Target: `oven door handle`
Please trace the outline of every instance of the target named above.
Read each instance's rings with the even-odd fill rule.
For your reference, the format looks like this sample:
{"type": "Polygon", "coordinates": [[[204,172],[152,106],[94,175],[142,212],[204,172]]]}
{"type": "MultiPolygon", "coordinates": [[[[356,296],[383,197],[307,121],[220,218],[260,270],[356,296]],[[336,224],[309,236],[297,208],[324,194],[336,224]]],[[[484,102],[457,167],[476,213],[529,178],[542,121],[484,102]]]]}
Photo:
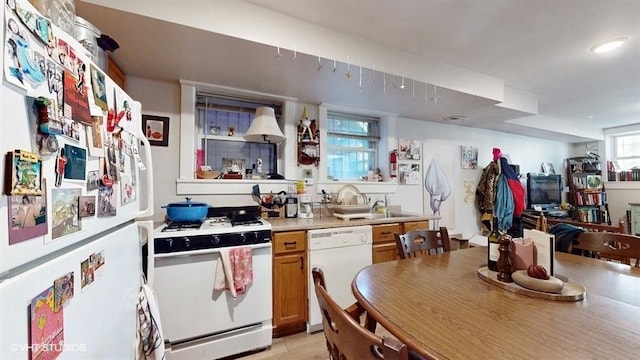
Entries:
{"type": "MultiPolygon", "coordinates": [[[[154,257],[157,258],[182,257],[206,254],[211,254],[220,253],[221,248],[212,248],[210,249],[205,249],[189,251],[166,253],[155,254],[154,257]]],[[[255,244],[245,245],[240,246],[249,246],[253,250],[261,249],[266,248],[271,248],[271,241],[266,243],[255,244]]],[[[231,247],[223,247],[226,248],[233,248],[231,247]]],[[[237,245],[233,247],[238,247],[237,245]]]]}

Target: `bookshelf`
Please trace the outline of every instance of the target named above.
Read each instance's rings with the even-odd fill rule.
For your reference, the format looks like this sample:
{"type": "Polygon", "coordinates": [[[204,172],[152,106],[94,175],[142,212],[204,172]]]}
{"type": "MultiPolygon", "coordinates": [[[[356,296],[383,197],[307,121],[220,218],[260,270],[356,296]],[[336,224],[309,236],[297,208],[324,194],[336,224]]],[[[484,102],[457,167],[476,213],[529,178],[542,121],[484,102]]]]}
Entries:
{"type": "Polygon", "coordinates": [[[572,218],[577,221],[598,224],[611,224],[608,208],[607,199],[602,173],[601,164],[599,160],[587,157],[574,157],[566,159],[567,181],[569,189],[569,201],[573,206],[572,218]]]}

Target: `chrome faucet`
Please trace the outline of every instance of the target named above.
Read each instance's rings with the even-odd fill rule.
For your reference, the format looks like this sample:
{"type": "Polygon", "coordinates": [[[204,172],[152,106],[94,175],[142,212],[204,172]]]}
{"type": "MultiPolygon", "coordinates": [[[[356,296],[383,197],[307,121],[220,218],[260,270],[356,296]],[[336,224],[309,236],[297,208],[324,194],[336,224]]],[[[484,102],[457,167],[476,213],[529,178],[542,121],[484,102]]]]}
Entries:
{"type": "Polygon", "coordinates": [[[387,203],[386,199],[384,200],[376,200],[373,204],[371,208],[371,213],[376,213],[377,211],[378,206],[381,204],[386,208],[387,207],[387,203]]]}

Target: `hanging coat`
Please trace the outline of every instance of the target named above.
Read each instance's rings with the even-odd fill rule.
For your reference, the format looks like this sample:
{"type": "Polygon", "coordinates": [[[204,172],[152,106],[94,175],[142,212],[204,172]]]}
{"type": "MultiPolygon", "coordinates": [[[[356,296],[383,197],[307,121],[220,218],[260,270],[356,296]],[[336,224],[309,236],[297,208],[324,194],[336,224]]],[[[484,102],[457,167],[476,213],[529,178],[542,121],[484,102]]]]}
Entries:
{"type": "Polygon", "coordinates": [[[509,186],[507,178],[503,173],[498,176],[496,188],[496,195],[494,207],[494,215],[497,219],[498,223],[498,231],[505,232],[512,226],[514,213],[514,202],[513,195],[509,186]]]}
{"type": "Polygon", "coordinates": [[[495,189],[497,178],[500,172],[498,163],[496,161],[492,161],[483,169],[476,191],[476,205],[481,215],[480,216],[481,222],[488,232],[491,228],[491,220],[493,216],[495,193],[495,189]]]}
{"type": "Polygon", "coordinates": [[[506,177],[509,187],[513,195],[514,205],[514,216],[520,217],[525,207],[525,191],[517,175],[513,169],[509,165],[508,160],[501,156],[500,161],[502,172],[506,177]]]}

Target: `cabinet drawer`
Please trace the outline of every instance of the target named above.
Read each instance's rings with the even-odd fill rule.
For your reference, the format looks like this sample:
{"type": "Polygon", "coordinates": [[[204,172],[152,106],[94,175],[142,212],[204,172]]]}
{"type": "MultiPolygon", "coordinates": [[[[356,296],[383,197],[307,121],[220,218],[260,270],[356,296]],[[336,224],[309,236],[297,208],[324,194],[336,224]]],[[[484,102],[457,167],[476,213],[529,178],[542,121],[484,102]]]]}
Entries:
{"type": "Polygon", "coordinates": [[[403,224],[403,232],[405,233],[410,231],[419,230],[428,230],[429,228],[429,222],[430,221],[426,220],[425,221],[421,221],[407,222],[403,224]]]}
{"type": "Polygon", "coordinates": [[[391,241],[395,241],[394,233],[398,233],[402,232],[400,223],[396,223],[392,224],[386,224],[376,225],[372,227],[373,243],[387,242],[391,241]]]}
{"type": "Polygon", "coordinates": [[[293,231],[291,232],[284,232],[274,233],[272,243],[273,251],[274,255],[290,253],[292,252],[305,251],[306,249],[306,231],[293,231]]]}

